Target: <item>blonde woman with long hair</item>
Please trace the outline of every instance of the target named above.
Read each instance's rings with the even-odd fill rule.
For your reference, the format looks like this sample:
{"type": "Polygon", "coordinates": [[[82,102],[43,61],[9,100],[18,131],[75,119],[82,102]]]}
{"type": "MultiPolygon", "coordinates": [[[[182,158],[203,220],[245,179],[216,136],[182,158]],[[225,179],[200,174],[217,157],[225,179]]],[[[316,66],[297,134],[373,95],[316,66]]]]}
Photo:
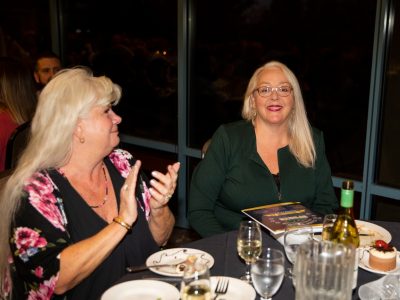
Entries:
{"type": "Polygon", "coordinates": [[[134,160],[129,152],[115,148],[119,143],[118,125],[122,120],[112,109],[112,105],[118,104],[122,90],[106,77],[94,77],[89,70],[82,68],[61,70],[41,92],[37,109],[32,122],[31,139],[16,168],[1,194],[0,210],[2,214],[0,221],[0,264],[3,292],[9,294],[12,286],[13,299],[99,299],[102,293],[124,274],[126,266],[144,263],[146,258],[168,240],[174,224],[174,217],[168,207],[168,202],[175,190],[179,163],[167,166],[167,172],[152,171],[153,179],[149,181],[140,169],[140,161],[134,160]]]}
{"type": "Polygon", "coordinates": [[[299,83],[293,72],[286,65],[272,60],[256,70],[250,79],[244,97],[242,116],[244,120],[220,126],[213,136],[206,154],[193,173],[190,191],[188,214],[190,224],[200,235],[207,236],[231,230],[237,229],[244,216],[241,212],[242,209],[287,201],[299,201],[312,210],[323,214],[330,213],[338,206],[332,184],[330,167],[325,154],[323,133],[309,125],[299,83]]]}

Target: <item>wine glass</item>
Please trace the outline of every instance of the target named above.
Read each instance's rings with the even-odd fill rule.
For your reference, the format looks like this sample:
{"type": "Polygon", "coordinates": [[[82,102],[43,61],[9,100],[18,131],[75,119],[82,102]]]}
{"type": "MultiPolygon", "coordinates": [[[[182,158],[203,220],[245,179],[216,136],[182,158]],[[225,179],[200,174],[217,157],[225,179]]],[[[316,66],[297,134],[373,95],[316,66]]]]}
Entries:
{"type": "MultiPolygon", "coordinates": [[[[311,226],[307,226],[290,224],[286,227],[284,235],[284,247],[287,258],[289,262],[293,265],[295,262],[297,250],[300,245],[305,242],[313,239],[313,229],[311,226]]],[[[291,266],[288,269],[289,276],[293,277],[293,271],[291,266]]]]}
{"type": "Polygon", "coordinates": [[[335,214],[328,214],[324,216],[322,228],[322,235],[321,233],[322,240],[327,240],[327,241],[331,240],[331,235],[332,229],[337,218],[337,215],[335,214]]]}
{"type": "Polygon", "coordinates": [[[257,222],[249,220],[250,221],[242,221],[239,228],[237,240],[237,250],[240,257],[245,261],[246,265],[246,270],[244,275],[240,279],[245,281],[251,284],[250,266],[256,259],[261,253],[262,249],[262,239],[260,226],[257,222]]]}
{"type": "Polygon", "coordinates": [[[274,294],[278,291],[282,283],[284,276],[284,254],[279,249],[266,248],[262,256],[257,258],[255,262],[251,264],[251,276],[254,288],[261,297],[261,300],[270,300],[274,294]]]}
{"type": "Polygon", "coordinates": [[[197,300],[211,300],[210,279],[210,273],[207,264],[201,262],[197,262],[193,265],[191,265],[184,269],[184,271],[181,283],[181,299],[184,300],[196,299],[197,300]]]}

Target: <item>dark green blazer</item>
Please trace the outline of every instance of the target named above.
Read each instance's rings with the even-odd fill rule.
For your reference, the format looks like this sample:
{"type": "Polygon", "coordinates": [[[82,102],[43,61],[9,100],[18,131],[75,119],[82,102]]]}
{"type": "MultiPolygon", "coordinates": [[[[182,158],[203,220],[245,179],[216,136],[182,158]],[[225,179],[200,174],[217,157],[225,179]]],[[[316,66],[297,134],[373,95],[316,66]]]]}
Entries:
{"type": "Polygon", "coordinates": [[[325,154],[324,140],[322,132],[313,128],[313,134],[316,150],[316,163],[314,168],[306,168],[300,165],[287,146],[278,150],[280,186],[280,194],[273,176],[256,151],[256,139],[253,125],[245,120],[220,126],[213,136],[212,141],[204,158],[197,166],[192,176],[188,208],[188,217],[190,225],[202,236],[208,236],[223,232],[237,229],[241,220],[245,217],[241,210],[247,208],[274,203],[292,201],[299,201],[312,210],[324,214],[331,213],[338,207],[338,202],[334,193],[331,176],[331,170],[325,154]]]}

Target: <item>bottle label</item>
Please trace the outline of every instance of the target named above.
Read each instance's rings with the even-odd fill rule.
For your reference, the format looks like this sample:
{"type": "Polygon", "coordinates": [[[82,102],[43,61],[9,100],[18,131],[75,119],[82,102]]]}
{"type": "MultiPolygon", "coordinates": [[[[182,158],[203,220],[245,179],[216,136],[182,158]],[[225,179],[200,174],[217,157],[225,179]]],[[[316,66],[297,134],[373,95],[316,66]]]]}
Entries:
{"type": "Polygon", "coordinates": [[[353,207],[354,190],[348,190],[342,189],[341,192],[341,206],[345,208],[349,208],[353,207]]]}

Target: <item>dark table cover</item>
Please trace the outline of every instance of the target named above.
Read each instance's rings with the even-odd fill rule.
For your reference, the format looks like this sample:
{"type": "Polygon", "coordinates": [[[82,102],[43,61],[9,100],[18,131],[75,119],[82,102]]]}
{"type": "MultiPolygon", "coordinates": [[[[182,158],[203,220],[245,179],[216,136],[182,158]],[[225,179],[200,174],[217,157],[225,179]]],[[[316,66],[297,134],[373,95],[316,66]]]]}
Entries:
{"type": "MultiPolygon", "coordinates": [[[[192,242],[184,245],[184,247],[199,249],[209,253],[214,257],[215,261],[214,265],[210,271],[212,276],[226,276],[238,278],[245,272],[245,264],[240,258],[237,253],[236,246],[237,231],[233,231],[226,233],[217,235],[192,242]]],[[[390,232],[392,236],[391,244],[400,250],[400,222],[369,221],[380,226],[381,226],[390,232]]],[[[273,297],[274,300],[281,300],[295,299],[295,290],[291,280],[286,275],[280,289],[273,297]]],[[[359,267],[357,288],[353,292],[353,299],[359,299],[358,294],[358,287],[368,282],[376,280],[380,278],[384,275],[369,272],[359,267]]],[[[263,248],[276,248],[284,251],[283,246],[277,240],[270,236],[267,230],[263,230],[263,248]]],[[[142,279],[148,277],[162,277],[150,271],[145,271],[136,273],[128,274],[121,278],[120,282],[137,279],[142,279]]],[[[290,263],[286,261],[286,267],[290,267],[290,263]]],[[[260,299],[258,295],[256,299],[260,299]]]]}

